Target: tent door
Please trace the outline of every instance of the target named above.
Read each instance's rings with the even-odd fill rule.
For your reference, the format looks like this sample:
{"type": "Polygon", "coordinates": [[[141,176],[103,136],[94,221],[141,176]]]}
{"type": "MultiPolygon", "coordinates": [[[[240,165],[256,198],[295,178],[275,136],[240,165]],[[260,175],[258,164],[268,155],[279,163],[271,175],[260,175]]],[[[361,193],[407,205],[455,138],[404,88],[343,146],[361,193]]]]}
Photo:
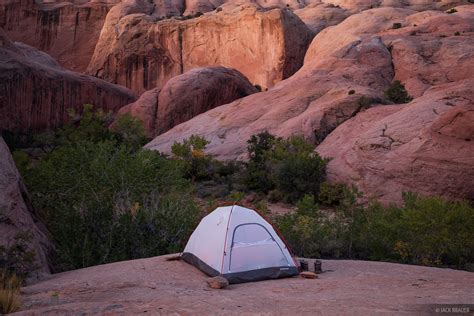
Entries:
{"type": "Polygon", "coordinates": [[[281,248],[267,229],[259,223],[247,223],[236,226],[233,233],[231,247],[229,263],[229,270],[231,273],[254,270],[272,267],[281,267],[290,265],[281,248]]]}

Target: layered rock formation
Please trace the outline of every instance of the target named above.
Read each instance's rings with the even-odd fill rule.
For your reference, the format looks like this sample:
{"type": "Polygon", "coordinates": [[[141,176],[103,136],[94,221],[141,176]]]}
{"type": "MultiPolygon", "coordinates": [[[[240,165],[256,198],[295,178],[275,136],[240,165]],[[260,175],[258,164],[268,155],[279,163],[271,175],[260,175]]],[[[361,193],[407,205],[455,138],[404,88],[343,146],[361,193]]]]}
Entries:
{"type": "Polygon", "coordinates": [[[474,79],[432,87],[421,97],[407,105],[387,106],[379,106],[360,113],[352,119],[344,123],[334,131],[317,147],[317,151],[323,156],[332,158],[327,167],[329,179],[337,182],[354,183],[369,198],[374,198],[383,202],[401,202],[401,192],[411,191],[427,195],[439,195],[451,198],[461,198],[474,200],[474,113],[474,79]]]}
{"type": "Polygon", "coordinates": [[[0,137],[0,246],[8,247],[15,244],[15,237],[25,233],[30,235],[28,243],[29,250],[35,251],[35,263],[40,273],[50,273],[50,268],[48,257],[55,248],[49,239],[47,230],[41,223],[31,204],[24,184],[12,158],[9,150],[2,137],[0,137]]]}
{"type": "Polygon", "coordinates": [[[93,104],[106,110],[116,111],[123,106],[135,100],[133,93],[125,88],[114,85],[96,78],[68,71],[61,67],[49,56],[23,44],[15,44],[10,41],[0,28],[0,129],[15,131],[42,130],[55,127],[62,124],[69,118],[68,110],[72,108],[81,109],[83,104],[93,104]]]}
{"type": "Polygon", "coordinates": [[[257,89],[239,72],[233,69],[229,69],[224,67],[209,67],[207,68],[198,68],[191,70],[168,81],[162,89],[158,88],[145,92],[137,101],[120,109],[119,114],[129,113],[133,116],[140,118],[144,123],[147,134],[151,136],[155,136],[162,133],[179,124],[186,121],[199,114],[223,104],[225,104],[257,92],[257,89]]]}
{"type": "Polygon", "coordinates": [[[243,73],[254,84],[258,84],[264,89],[290,76],[301,67],[305,51],[312,37],[312,32],[289,10],[272,9],[266,10],[253,6],[235,7],[229,6],[218,12],[209,13],[197,18],[185,20],[169,19],[161,20],[153,15],[153,6],[138,0],[120,4],[114,7],[108,15],[93,57],[87,71],[90,74],[128,87],[138,93],[163,85],[171,78],[193,68],[217,65],[234,68],[243,73]]]}
{"type": "Polygon", "coordinates": [[[58,61],[64,67],[76,71],[84,72],[90,61],[108,11],[115,1],[72,1],[66,2],[23,0],[0,0],[0,27],[5,30],[10,39],[24,43],[46,52],[58,61]]]}

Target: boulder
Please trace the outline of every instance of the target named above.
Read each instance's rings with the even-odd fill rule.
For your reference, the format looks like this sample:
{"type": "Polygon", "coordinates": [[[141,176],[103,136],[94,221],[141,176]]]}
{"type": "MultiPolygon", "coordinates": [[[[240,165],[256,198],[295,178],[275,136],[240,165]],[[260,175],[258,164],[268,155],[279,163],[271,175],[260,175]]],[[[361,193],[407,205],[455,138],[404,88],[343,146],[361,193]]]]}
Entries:
{"type": "Polygon", "coordinates": [[[304,271],[300,273],[300,275],[302,278],[311,279],[317,279],[318,277],[318,275],[316,273],[308,271],[304,271]]]}
{"type": "Polygon", "coordinates": [[[149,136],[155,136],[162,133],[179,124],[190,119],[199,114],[216,107],[257,92],[257,90],[241,73],[236,70],[223,67],[209,67],[205,68],[196,68],[174,78],[167,82],[162,89],[158,88],[153,89],[146,92],[135,102],[120,109],[119,114],[129,113],[133,116],[140,118],[144,122],[145,130],[149,136]]]}
{"type": "Polygon", "coordinates": [[[438,195],[454,199],[462,198],[474,201],[474,103],[473,79],[438,86],[427,90],[424,95],[405,105],[379,106],[360,113],[334,130],[316,149],[320,155],[332,158],[327,167],[328,177],[331,181],[355,184],[365,195],[365,199],[375,198],[386,204],[393,202],[400,203],[402,199],[402,192],[417,192],[423,195],[438,195]]]}
{"type": "Polygon", "coordinates": [[[105,110],[116,111],[123,106],[135,100],[134,94],[129,90],[96,78],[68,71],[61,67],[49,56],[23,44],[12,43],[0,28],[0,130],[20,131],[41,130],[57,127],[69,119],[68,110],[73,109],[80,110],[84,104],[92,104],[105,110]]]}
{"type": "MultiPolygon", "coordinates": [[[[162,88],[154,88],[156,89],[149,90],[145,92],[134,102],[124,106],[117,111],[117,118],[125,114],[129,114],[133,117],[139,119],[143,124],[145,132],[148,137],[152,137],[156,136],[156,121],[158,106],[158,98],[162,88]]],[[[116,124],[117,119],[116,119],[113,124],[116,124]]]]}
{"type": "Polygon", "coordinates": [[[10,39],[24,43],[46,52],[56,59],[64,67],[74,71],[83,72],[89,63],[102,28],[106,15],[110,8],[116,1],[66,1],[0,0],[0,27],[4,29],[10,39]]]}
{"type": "Polygon", "coordinates": [[[15,242],[15,238],[20,234],[29,233],[31,238],[28,239],[28,250],[33,250],[35,254],[35,263],[38,269],[39,275],[50,273],[50,266],[49,257],[54,248],[52,243],[49,238],[49,233],[40,221],[29,200],[27,191],[13,160],[8,147],[1,136],[0,139],[0,246],[7,247],[12,246],[15,242]]]}
{"type": "Polygon", "coordinates": [[[144,91],[163,86],[171,78],[194,68],[219,65],[236,69],[242,73],[254,84],[258,84],[265,89],[290,76],[302,66],[304,54],[312,38],[312,33],[300,19],[289,10],[274,9],[266,10],[253,5],[238,7],[229,6],[218,12],[214,11],[192,19],[163,19],[152,16],[153,7],[137,0],[119,4],[109,12],[89,67],[87,73],[127,87],[140,94],[144,91]]]}
{"type": "Polygon", "coordinates": [[[229,284],[228,280],[221,276],[217,276],[215,277],[209,278],[206,280],[209,287],[215,289],[221,289],[227,287],[229,284]]]}

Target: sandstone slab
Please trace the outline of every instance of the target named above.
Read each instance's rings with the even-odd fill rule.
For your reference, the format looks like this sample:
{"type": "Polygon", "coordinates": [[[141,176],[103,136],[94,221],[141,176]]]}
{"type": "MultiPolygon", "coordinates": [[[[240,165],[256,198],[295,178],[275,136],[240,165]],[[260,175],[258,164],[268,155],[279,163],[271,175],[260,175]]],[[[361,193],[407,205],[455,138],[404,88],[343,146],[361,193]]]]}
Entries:
{"type": "Polygon", "coordinates": [[[417,192],[423,195],[439,195],[454,199],[459,198],[474,200],[474,93],[472,89],[474,80],[470,79],[432,88],[419,98],[406,105],[386,106],[379,106],[360,113],[352,119],[342,124],[317,147],[317,151],[323,156],[332,158],[327,167],[329,180],[355,184],[365,195],[366,199],[374,198],[385,203],[402,201],[401,193],[409,191],[417,192]]]}
{"type": "Polygon", "coordinates": [[[363,315],[378,313],[390,315],[416,315],[433,313],[429,304],[464,304],[472,302],[472,286],[474,274],[469,272],[390,263],[343,260],[322,260],[328,271],[320,275],[316,282],[297,277],[232,285],[227,291],[214,291],[208,288],[205,275],[193,266],[181,261],[167,261],[165,256],[110,264],[56,274],[51,279],[22,289],[23,309],[19,315],[35,315],[45,313],[68,314],[92,313],[105,314],[135,314],[139,313],[158,314],[221,314],[239,315],[256,313],[294,315],[340,314],[363,315]]]}

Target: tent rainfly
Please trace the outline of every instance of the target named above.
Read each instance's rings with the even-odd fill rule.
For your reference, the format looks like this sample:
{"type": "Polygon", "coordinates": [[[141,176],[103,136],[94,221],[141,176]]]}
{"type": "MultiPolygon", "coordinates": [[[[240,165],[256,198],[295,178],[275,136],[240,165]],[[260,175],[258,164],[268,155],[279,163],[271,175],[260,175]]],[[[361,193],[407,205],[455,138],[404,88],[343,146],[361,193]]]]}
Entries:
{"type": "Polygon", "coordinates": [[[238,283],[286,277],[297,275],[298,271],[286,245],[275,231],[273,227],[256,212],[250,209],[234,205],[235,206],[219,207],[202,219],[200,223],[191,236],[182,254],[182,259],[198,268],[210,276],[223,276],[231,283],[238,283]]]}

